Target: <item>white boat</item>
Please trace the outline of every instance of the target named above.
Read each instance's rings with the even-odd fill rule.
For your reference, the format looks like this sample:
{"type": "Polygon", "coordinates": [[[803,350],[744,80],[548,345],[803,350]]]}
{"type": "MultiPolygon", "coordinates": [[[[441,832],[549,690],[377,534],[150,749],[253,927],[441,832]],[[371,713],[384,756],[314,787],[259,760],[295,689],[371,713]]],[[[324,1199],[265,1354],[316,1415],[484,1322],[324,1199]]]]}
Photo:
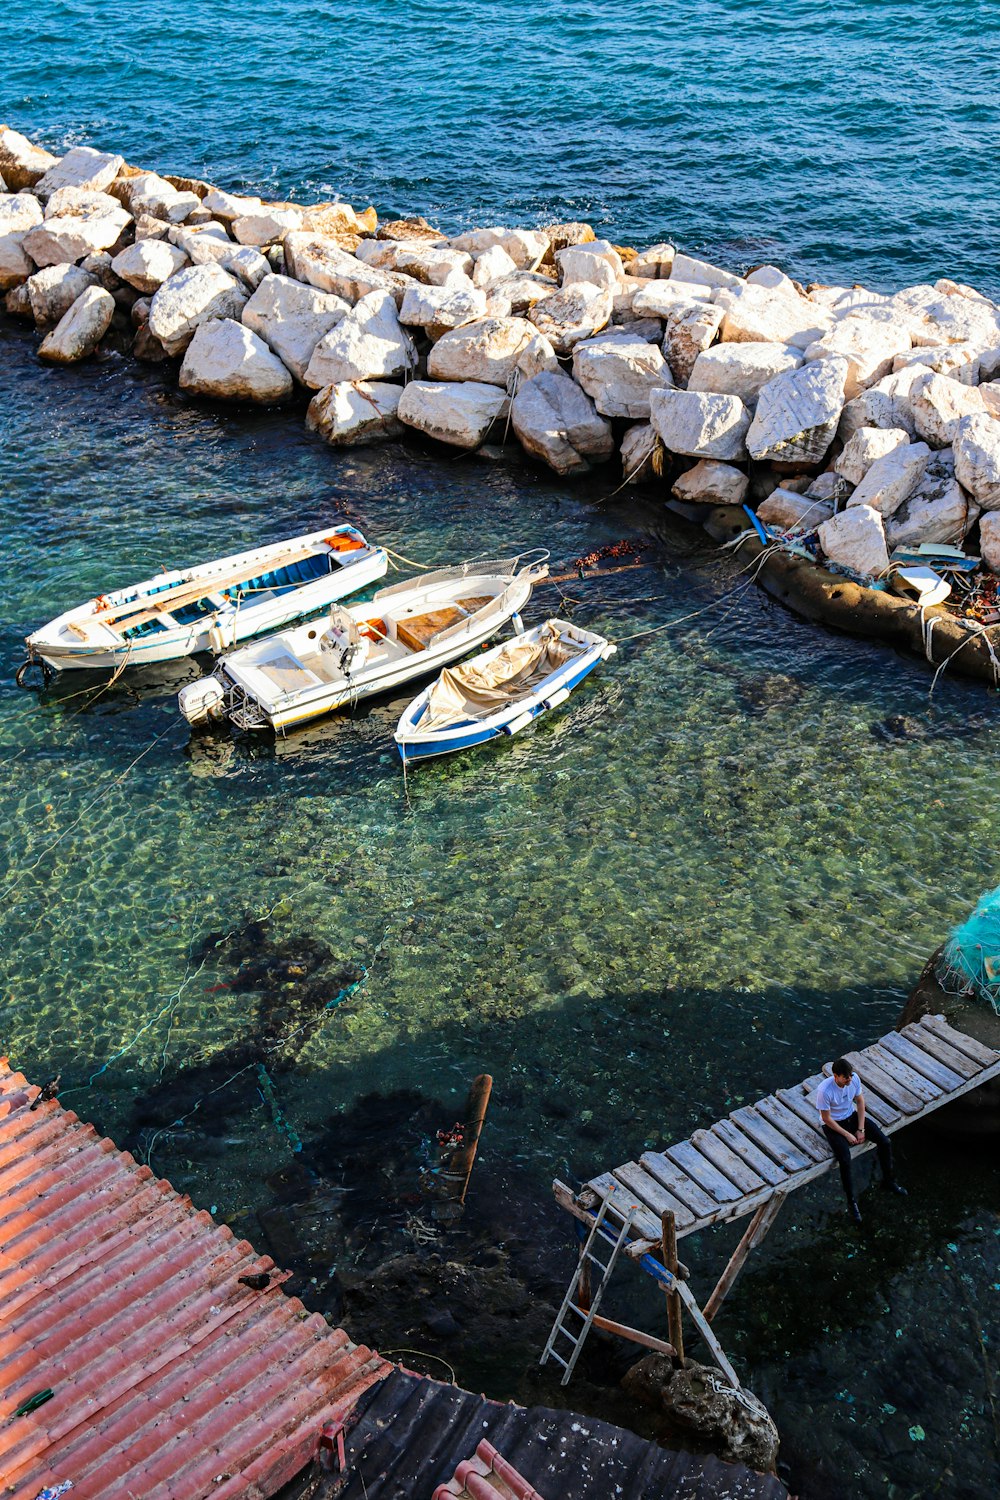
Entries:
{"type": "Polygon", "coordinates": [[[177,698],[181,712],[192,726],[227,719],[239,728],[284,730],[370,696],[391,690],[416,677],[435,673],[496,633],[526,605],[534,585],[547,575],[547,553],[536,549],[510,559],[466,562],[378,591],[368,604],[332,607],[327,619],[286,631],[222,657],[213,675],[183,688],[177,698]]]}
{"type": "Polygon", "coordinates": [[[412,701],[401,717],[394,736],[403,764],[483,744],[502,735],[513,736],[544,713],[560,705],[597,664],[614,654],[617,647],[604,637],[554,617],[468,661],[442,671],[438,678],[412,701]]]}
{"type": "Polygon", "coordinates": [[[203,651],[218,653],[238,643],[314,613],[383,577],[389,562],[383,549],[371,545],[356,527],[342,524],[156,577],[97,597],[64,613],[26,639],[29,662],[41,661],[54,670],[122,668],[174,660],[203,651]]]}

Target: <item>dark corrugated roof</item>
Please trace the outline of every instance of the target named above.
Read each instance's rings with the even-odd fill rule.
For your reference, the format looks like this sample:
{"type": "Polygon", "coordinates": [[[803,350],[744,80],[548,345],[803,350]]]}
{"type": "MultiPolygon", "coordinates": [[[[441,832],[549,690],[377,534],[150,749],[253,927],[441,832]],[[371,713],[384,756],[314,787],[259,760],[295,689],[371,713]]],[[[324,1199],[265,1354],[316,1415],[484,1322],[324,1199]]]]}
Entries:
{"type": "Polygon", "coordinates": [[[271,1496],[311,1459],[324,1423],[345,1415],[358,1396],[392,1367],[280,1290],[286,1275],[189,1201],[53,1100],[29,1109],[37,1091],[0,1060],[0,1306],[0,1474],[9,1500],[34,1500],[41,1489],[72,1479],[74,1500],[137,1496],[145,1500],[243,1500],[271,1496]],[[49,1387],[53,1397],[26,1416],[13,1416],[23,1402],[49,1387]],[[271,1276],[266,1291],[241,1286],[239,1277],[263,1271],[271,1276]]]}
{"type": "Polygon", "coordinates": [[[666,1450],[627,1431],[595,1419],[539,1407],[529,1409],[497,1403],[395,1368],[383,1381],[367,1392],[354,1409],[346,1437],[346,1473],[335,1490],[340,1500],[423,1500],[448,1482],[484,1439],[494,1447],[523,1480],[547,1500],[683,1500],[787,1500],[786,1488],[777,1478],[760,1475],[738,1464],[666,1450]]]}

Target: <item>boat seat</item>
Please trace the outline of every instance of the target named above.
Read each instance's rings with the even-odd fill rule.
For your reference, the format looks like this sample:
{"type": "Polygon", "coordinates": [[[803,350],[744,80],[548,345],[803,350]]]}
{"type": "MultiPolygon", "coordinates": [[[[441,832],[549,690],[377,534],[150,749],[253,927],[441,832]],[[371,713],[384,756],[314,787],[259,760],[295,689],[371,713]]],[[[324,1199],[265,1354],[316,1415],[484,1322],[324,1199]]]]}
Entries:
{"type": "Polygon", "coordinates": [[[414,652],[426,649],[431,639],[441,631],[459,623],[492,601],[493,595],[460,598],[456,604],[422,614],[396,619],[396,633],[398,640],[414,652]]]}

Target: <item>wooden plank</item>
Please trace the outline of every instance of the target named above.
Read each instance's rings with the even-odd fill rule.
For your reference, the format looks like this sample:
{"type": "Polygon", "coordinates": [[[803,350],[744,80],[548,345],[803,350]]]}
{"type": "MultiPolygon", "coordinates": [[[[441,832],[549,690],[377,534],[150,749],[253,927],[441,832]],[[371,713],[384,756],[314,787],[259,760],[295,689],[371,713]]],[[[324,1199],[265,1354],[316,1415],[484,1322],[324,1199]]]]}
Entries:
{"type": "MultiPolygon", "coordinates": [[[[662,1213],[666,1210],[673,1211],[678,1223],[690,1224],[697,1216],[682,1202],[677,1199],[654,1177],[637,1162],[628,1162],[613,1168],[613,1175],[629,1192],[634,1194],[648,1209],[659,1231],[662,1213]]],[[[646,1225],[641,1232],[645,1235],[646,1225]]]]}
{"type": "Polygon", "coordinates": [[[606,1318],[595,1313],[591,1320],[593,1326],[632,1342],[639,1344],[652,1350],[673,1357],[677,1357],[677,1352],[672,1344],[656,1338],[641,1331],[606,1318]]]}
{"type": "Polygon", "coordinates": [[[961,1085],[964,1075],[959,1074],[900,1034],[892,1033],[881,1039],[880,1047],[898,1057],[915,1071],[948,1092],[961,1085]]]}
{"type": "Polygon", "coordinates": [[[966,1079],[974,1077],[980,1070],[980,1065],[929,1029],[913,1022],[902,1028],[901,1034],[916,1044],[925,1052],[943,1062],[954,1071],[959,1073],[966,1079]]]}
{"type": "Polygon", "coordinates": [[[615,1211],[620,1214],[626,1215],[630,1208],[634,1209],[633,1227],[645,1238],[659,1240],[659,1221],[645,1204],[633,1194],[629,1192],[608,1172],[592,1180],[586,1185],[594,1194],[598,1203],[613,1190],[615,1195],[613,1200],[615,1211]]]}
{"type": "Polygon", "coordinates": [[[739,1191],[740,1195],[756,1191],[765,1186],[765,1179],[757,1174],[718,1137],[710,1131],[698,1130],[691,1136],[691,1145],[729,1179],[739,1191]]]}
{"type": "MultiPolygon", "coordinates": [[[[825,1140],[822,1131],[822,1124],[815,1100],[815,1088],[803,1085],[796,1089],[777,1091],[777,1097],[804,1120],[807,1125],[812,1125],[821,1140],[825,1140]]],[[[901,1118],[900,1112],[887,1105],[866,1087],[864,1091],[868,1112],[879,1125],[886,1125],[901,1118]]]]}
{"type": "MultiPolygon", "coordinates": [[[[869,1083],[878,1090],[881,1097],[888,1100],[906,1116],[913,1116],[919,1113],[923,1105],[923,1101],[888,1075],[871,1060],[866,1060],[859,1052],[847,1057],[859,1071],[863,1092],[869,1083]],[[864,1063],[864,1073],[860,1068],[864,1063]]],[[[830,1065],[826,1064],[823,1071],[828,1071],[830,1065]]]]}
{"type": "Polygon", "coordinates": [[[754,1109],[801,1151],[814,1161],[823,1160],[828,1153],[829,1147],[813,1125],[804,1122],[782,1102],[774,1096],[758,1101],[754,1109]]]}
{"type": "Polygon", "coordinates": [[[685,1282],[677,1282],[677,1290],[699,1332],[707,1345],[719,1367],[736,1390],[742,1390],[740,1381],[698,1305],[693,1293],[685,1282]]]}
{"type": "Polygon", "coordinates": [[[713,1213],[718,1206],[718,1202],[710,1196],[676,1164],[660,1153],[647,1151],[640,1159],[642,1166],[666,1188],[670,1194],[688,1207],[696,1218],[713,1213]]]}
{"type": "Polygon", "coordinates": [[[923,1077],[877,1043],[865,1050],[863,1055],[869,1057],[887,1073],[895,1078],[927,1104],[945,1090],[923,1077]]]}
{"type": "Polygon", "coordinates": [[[768,1154],[789,1173],[794,1173],[809,1166],[812,1159],[780,1133],[751,1106],[746,1106],[730,1113],[730,1120],[759,1147],[768,1154]]]}
{"type": "Polygon", "coordinates": [[[742,1196],[742,1191],[689,1141],[668,1147],[664,1154],[677,1164],[717,1202],[734,1202],[742,1196]]]}
{"type": "Polygon", "coordinates": [[[711,1133],[717,1136],[739,1157],[770,1185],[774,1186],[785,1182],[788,1174],[739,1129],[730,1119],[717,1122],[711,1128],[711,1133]]]}
{"type": "Polygon", "coordinates": [[[1000,1059],[1000,1054],[967,1034],[950,1026],[942,1015],[924,1016],[919,1024],[928,1029],[984,1067],[990,1066],[1000,1059]]]}

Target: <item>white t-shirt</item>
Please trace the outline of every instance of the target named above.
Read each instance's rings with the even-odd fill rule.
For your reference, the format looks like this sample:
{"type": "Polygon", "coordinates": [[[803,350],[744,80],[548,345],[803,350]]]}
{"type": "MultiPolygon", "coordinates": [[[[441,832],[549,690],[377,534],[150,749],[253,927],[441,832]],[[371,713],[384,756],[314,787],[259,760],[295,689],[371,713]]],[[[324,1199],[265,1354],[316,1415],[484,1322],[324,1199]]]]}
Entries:
{"type": "Polygon", "coordinates": [[[854,1101],[861,1092],[861,1083],[855,1072],[843,1087],[839,1087],[832,1075],[826,1078],[818,1088],[816,1098],[817,1107],[820,1112],[829,1111],[833,1120],[839,1122],[850,1116],[854,1111],[854,1101]]]}

